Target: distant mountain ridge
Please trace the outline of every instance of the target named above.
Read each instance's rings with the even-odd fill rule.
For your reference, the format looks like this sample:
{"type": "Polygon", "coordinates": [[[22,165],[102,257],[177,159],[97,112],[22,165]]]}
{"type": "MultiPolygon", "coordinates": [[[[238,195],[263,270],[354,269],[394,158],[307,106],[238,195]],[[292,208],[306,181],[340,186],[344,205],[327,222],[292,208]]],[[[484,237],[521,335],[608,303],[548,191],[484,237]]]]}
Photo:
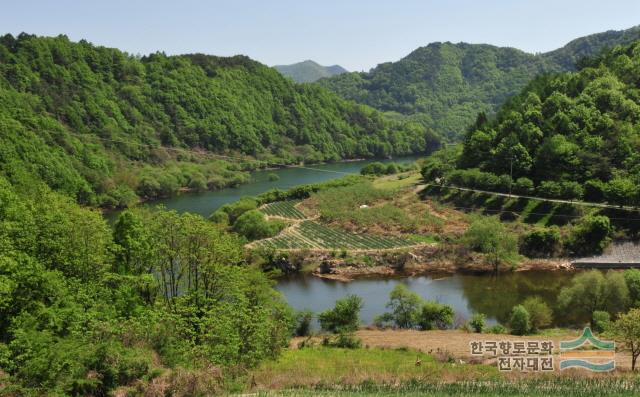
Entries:
{"type": "Polygon", "coordinates": [[[283,75],[290,78],[299,83],[313,82],[323,78],[329,77],[349,72],[339,65],[323,66],[311,60],[305,60],[305,61],[289,65],[278,65],[272,66],[283,75]]]}
{"type": "Polygon", "coordinates": [[[574,71],[576,62],[582,58],[596,55],[606,48],[629,43],[640,38],[640,26],[621,31],[609,31],[575,39],[560,49],[540,54],[532,54],[513,48],[481,44],[437,42],[417,49],[398,61],[379,64],[368,72],[353,72],[321,79],[318,83],[345,98],[357,101],[395,115],[399,118],[410,118],[418,121],[451,140],[458,140],[479,112],[493,113],[507,98],[519,92],[531,79],[540,74],[574,71]]]}

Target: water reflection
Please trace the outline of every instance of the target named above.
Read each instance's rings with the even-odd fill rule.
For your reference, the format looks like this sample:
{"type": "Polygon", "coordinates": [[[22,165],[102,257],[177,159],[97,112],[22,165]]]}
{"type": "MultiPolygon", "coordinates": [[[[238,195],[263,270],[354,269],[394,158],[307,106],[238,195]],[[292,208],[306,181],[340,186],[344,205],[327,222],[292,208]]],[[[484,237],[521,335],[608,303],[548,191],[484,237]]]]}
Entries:
{"type": "Polygon", "coordinates": [[[363,298],[364,306],[360,316],[365,324],[370,324],[376,316],[384,312],[390,291],[400,282],[426,299],[438,301],[452,306],[459,317],[468,318],[475,312],[487,314],[489,325],[498,321],[504,323],[508,321],[509,315],[513,306],[521,303],[529,296],[541,296],[551,307],[555,307],[558,291],[569,282],[573,274],[557,272],[525,272],[502,275],[498,277],[482,275],[450,275],[381,279],[370,278],[360,279],[347,283],[317,278],[309,275],[295,275],[278,280],[276,288],[281,291],[290,305],[297,309],[308,309],[317,313],[332,307],[336,300],[344,297],[349,294],[356,294],[363,298]]]}

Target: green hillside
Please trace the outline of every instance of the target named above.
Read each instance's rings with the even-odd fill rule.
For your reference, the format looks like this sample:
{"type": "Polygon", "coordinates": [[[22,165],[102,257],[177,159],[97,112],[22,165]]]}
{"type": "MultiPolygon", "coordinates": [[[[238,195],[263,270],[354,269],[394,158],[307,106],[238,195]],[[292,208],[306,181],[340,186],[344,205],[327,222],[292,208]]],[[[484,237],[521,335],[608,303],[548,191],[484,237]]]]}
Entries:
{"type": "Polygon", "coordinates": [[[277,65],[273,67],[286,77],[288,77],[299,83],[314,82],[322,78],[349,72],[347,70],[338,65],[328,66],[323,66],[311,60],[305,60],[305,61],[289,65],[277,65]]]}
{"type": "Polygon", "coordinates": [[[455,140],[461,137],[467,125],[471,124],[478,112],[492,113],[510,96],[520,91],[531,79],[540,74],[573,70],[576,60],[599,53],[605,47],[627,43],[640,37],[640,28],[636,27],[628,30],[619,32],[611,31],[574,40],[566,46],[550,53],[534,55],[515,49],[482,44],[452,43],[433,43],[417,49],[400,61],[381,64],[367,73],[348,73],[320,80],[319,84],[346,98],[367,104],[383,111],[396,113],[399,119],[408,117],[421,122],[449,139],[455,140]]]}
{"type": "MultiPolygon", "coordinates": [[[[504,190],[509,183],[509,174],[513,172],[514,188],[530,195],[535,187],[537,195],[555,198],[579,199],[584,198],[590,201],[603,201],[623,205],[637,205],[640,201],[640,85],[640,40],[630,45],[617,47],[597,58],[582,62],[580,71],[540,77],[530,83],[525,90],[502,106],[495,117],[488,120],[482,114],[465,135],[462,151],[457,161],[458,170],[450,172],[445,176],[453,183],[487,189],[504,190]]],[[[426,170],[425,175],[435,177],[452,164],[442,166],[439,171],[432,164],[431,171],[426,170]]]]}
{"type": "Polygon", "coordinates": [[[140,58],[109,48],[95,46],[85,41],[73,43],[64,36],[52,38],[22,34],[17,37],[7,35],[0,38],[0,170],[15,183],[41,179],[54,189],[74,197],[84,205],[123,206],[135,200],[136,196],[149,197],[168,196],[181,188],[208,189],[240,183],[247,177],[238,171],[257,166],[255,162],[213,160],[207,153],[250,156],[262,164],[310,162],[424,152],[438,143],[436,137],[422,126],[388,121],[377,111],[342,99],[320,87],[295,84],[282,77],[277,71],[243,56],[228,58],[200,55],[169,56],[159,53],[140,58]],[[171,148],[193,149],[198,152],[175,150],[171,148]]]}

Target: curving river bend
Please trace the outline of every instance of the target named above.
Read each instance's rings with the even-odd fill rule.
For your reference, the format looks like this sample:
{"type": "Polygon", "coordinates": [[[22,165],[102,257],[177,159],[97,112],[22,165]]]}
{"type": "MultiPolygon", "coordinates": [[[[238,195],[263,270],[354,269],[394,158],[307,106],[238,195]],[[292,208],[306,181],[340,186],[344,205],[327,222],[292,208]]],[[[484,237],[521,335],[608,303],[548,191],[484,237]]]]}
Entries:
{"type": "MultiPolygon", "coordinates": [[[[454,275],[395,278],[364,278],[347,283],[322,279],[306,274],[299,274],[277,280],[276,287],[285,297],[291,306],[297,309],[308,309],[317,313],[333,306],[336,300],[350,294],[361,295],[365,303],[361,315],[363,323],[370,324],[374,317],[384,312],[389,293],[397,283],[402,283],[426,299],[434,300],[451,305],[454,309],[459,320],[468,319],[473,312],[486,313],[489,323],[505,322],[512,307],[524,301],[527,297],[536,295],[542,297],[553,307],[558,291],[571,280],[573,274],[558,272],[526,272],[502,275],[498,277],[483,275],[454,275]]],[[[375,160],[369,160],[309,166],[323,171],[299,168],[290,168],[254,172],[250,183],[237,187],[202,193],[187,193],[153,203],[180,212],[191,212],[207,216],[221,206],[239,199],[244,196],[253,196],[274,188],[287,189],[296,185],[319,182],[340,177],[347,173],[358,173],[362,167],[375,160]],[[280,178],[275,181],[268,180],[271,173],[277,174],[280,178]]],[[[418,157],[407,157],[394,160],[398,162],[414,162],[418,157]]]]}

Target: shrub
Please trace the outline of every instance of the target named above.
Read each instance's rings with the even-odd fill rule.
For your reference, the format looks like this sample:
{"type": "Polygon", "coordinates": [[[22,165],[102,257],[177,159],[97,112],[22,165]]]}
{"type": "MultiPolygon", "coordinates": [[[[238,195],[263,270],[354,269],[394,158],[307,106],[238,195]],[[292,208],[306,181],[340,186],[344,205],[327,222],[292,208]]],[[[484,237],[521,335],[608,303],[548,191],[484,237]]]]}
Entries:
{"type": "Polygon", "coordinates": [[[488,333],[495,334],[506,334],[507,332],[507,328],[500,324],[498,324],[491,326],[487,331],[488,333]]]}
{"type": "Polygon", "coordinates": [[[351,332],[357,330],[359,326],[359,313],[363,305],[362,298],[356,295],[348,295],[346,298],[337,300],[333,309],[327,310],[319,314],[318,319],[323,330],[331,332],[351,332]]]}
{"type": "Polygon", "coordinates": [[[269,173],[268,176],[268,180],[271,181],[278,181],[280,178],[278,174],[274,173],[269,173]]]}
{"type": "Polygon", "coordinates": [[[522,305],[518,305],[513,308],[511,315],[510,321],[511,333],[515,335],[525,335],[529,332],[531,328],[530,321],[530,315],[526,308],[522,305]]]}
{"type": "Polygon", "coordinates": [[[558,254],[562,247],[561,240],[560,229],[556,226],[549,228],[538,228],[526,234],[522,237],[519,249],[521,254],[525,255],[532,258],[545,258],[552,257],[558,254]]]}
{"type": "Polygon", "coordinates": [[[474,220],[462,237],[462,242],[470,249],[484,254],[497,272],[501,264],[515,264],[518,258],[517,251],[517,241],[514,235],[506,230],[500,221],[495,217],[481,217],[474,220]]]}
{"type": "Polygon", "coordinates": [[[362,345],[362,341],[351,333],[345,332],[340,332],[339,334],[331,336],[325,336],[322,341],[322,346],[333,347],[351,349],[359,349],[362,345]]]}
{"type": "Polygon", "coordinates": [[[611,235],[613,232],[613,228],[608,217],[600,215],[589,215],[584,217],[572,228],[567,244],[567,248],[575,255],[589,255],[602,253],[611,240],[611,235]]]}
{"type": "Polygon", "coordinates": [[[640,269],[629,269],[624,272],[624,277],[629,293],[630,302],[633,307],[637,307],[640,306],[640,269]]]}
{"type": "Polygon", "coordinates": [[[530,316],[530,329],[534,332],[550,325],[552,321],[552,311],[545,301],[539,297],[535,296],[526,299],[522,305],[526,309],[530,316]]]}
{"type": "Polygon", "coordinates": [[[313,319],[313,312],[307,310],[297,311],[295,318],[295,328],[294,332],[296,336],[309,336],[311,328],[311,323],[313,319]]]}
{"type": "Polygon", "coordinates": [[[239,217],[237,219],[233,225],[233,230],[237,233],[245,237],[250,240],[262,239],[272,237],[281,231],[286,225],[284,222],[278,221],[268,221],[262,212],[255,210],[251,210],[244,213],[239,217]]]}
{"type": "Polygon", "coordinates": [[[593,328],[592,326],[594,332],[600,333],[604,332],[609,329],[611,322],[611,317],[609,313],[605,311],[594,311],[592,315],[592,320],[593,328]]]}
{"type": "Polygon", "coordinates": [[[452,307],[448,305],[442,304],[432,301],[425,301],[417,317],[417,323],[420,328],[424,330],[430,330],[435,328],[442,329],[449,328],[453,323],[454,312],[452,307]]]}
{"type": "Polygon", "coordinates": [[[485,327],[486,320],[486,316],[484,314],[480,313],[474,313],[469,323],[470,326],[473,331],[477,333],[481,333],[485,327]]]}
{"type": "Polygon", "coordinates": [[[604,201],[605,197],[604,188],[605,190],[605,183],[598,179],[593,179],[585,182],[584,187],[584,200],[591,202],[600,202],[604,201]]]}
{"type": "Polygon", "coordinates": [[[529,179],[525,177],[521,177],[516,180],[513,186],[513,192],[520,195],[529,195],[533,194],[534,190],[534,182],[529,179]]]}
{"type": "Polygon", "coordinates": [[[233,203],[223,205],[218,211],[223,211],[228,215],[230,224],[234,224],[237,218],[246,212],[257,209],[258,203],[256,199],[248,197],[244,197],[239,200],[233,203]]]}
{"type": "Polygon", "coordinates": [[[607,183],[604,187],[604,192],[606,200],[610,203],[617,204],[621,206],[626,205],[633,205],[637,203],[638,189],[636,184],[631,179],[625,178],[615,178],[607,183]]]}
{"type": "Polygon", "coordinates": [[[363,175],[377,175],[375,176],[383,175],[387,173],[387,166],[384,164],[380,162],[373,162],[369,164],[368,164],[361,169],[360,173],[363,175]]]}
{"type": "Polygon", "coordinates": [[[556,182],[552,181],[544,181],[538,186],[537,191],[539,196],[549,198],[560,198],[561,196],[562,188],[560,184],[556,182]]]}
{"type": "Polygon", "coordinates": [[[582,186],[578,183],[573,181],[565,181],[560,184],[561,190],[560,194],[560,198],[567,200],[580,200],[583,195],[583,190],[582,186]]]}

